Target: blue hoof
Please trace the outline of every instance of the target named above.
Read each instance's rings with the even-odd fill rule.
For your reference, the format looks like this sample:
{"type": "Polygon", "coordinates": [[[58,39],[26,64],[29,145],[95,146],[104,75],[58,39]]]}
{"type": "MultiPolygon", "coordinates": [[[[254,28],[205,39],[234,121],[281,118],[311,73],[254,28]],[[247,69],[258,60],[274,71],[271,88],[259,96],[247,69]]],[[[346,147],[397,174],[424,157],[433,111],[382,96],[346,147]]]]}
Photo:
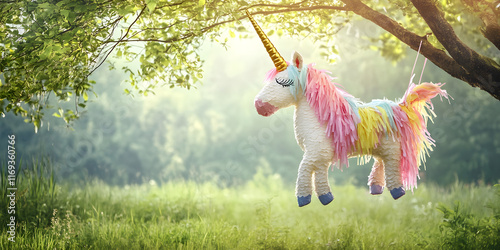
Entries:
{"type": "Polygon", "coordinates": [[[311,201],[311,195],[306,195],[308,196],[301,196],[297,197],[298,202],[298,206],[301,207],[302,207],[309,204],[311,201]]]}
{"type": "Polygon", "coordinates": [[[393,198],[396,200],[403,196],[404,194],[405,196],[405,192],[403,188],[404,187],[401,187],[397,188],[390,190],[390,192],[393,198]]]}
{"type": "Polygon", "coordinates": [[[370,188],[370,194],[374,195],[378,195],[383,193],[383,191],[384,187],[379,185],[374,184],[376,185],[371,185],[370,188]]]}
{"type": "Polygon", "coordinates": [[[334,200],[334,198],[331,192],[328,192],[328,193],[321,195],[318,197],[322,204],[325,205],[329,204],[330,202],[334,200]]]}

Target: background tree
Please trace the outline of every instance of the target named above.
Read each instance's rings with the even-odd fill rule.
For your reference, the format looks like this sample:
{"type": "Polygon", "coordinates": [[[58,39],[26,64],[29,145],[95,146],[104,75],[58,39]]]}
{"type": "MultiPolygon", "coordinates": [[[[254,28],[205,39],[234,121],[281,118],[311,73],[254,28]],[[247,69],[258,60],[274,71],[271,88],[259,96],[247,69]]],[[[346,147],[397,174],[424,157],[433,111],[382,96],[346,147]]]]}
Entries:
{"type": "Polygon", "coordinates": [[[248,9],[256,15],[265,30],[292,37],[307,37],[316,41],[324,50],[325,57],[330,60],[337,51],[334,42],[341,43],[343,38],[334,39],[335,33],[359,17],[369,20],[389,32],[368,37],[384,56],[397,60],[403,57],[405,49],[404,43],[416,51],[422,41],[421,53],[436,65],[452,76],[486,91],[496,99],[500,99],[500,67],[497,62],[500,36],[499,27],[499,2],[489,1],[456,0],[440,1],[427,0],[363,2],[359,0],[301,1],[284,1],[280,4],[262,1],[204,1],[128,0],[64,0],[60,1],[43,0],[39,1],[0,1],[0,41],[2,84],[0,88],[0,113],[11,112],[25,116],[37,127],[41,125],[43,110],[47,105],[48,96],[52,94],[62,101],[75,102],[73,107],[62,106],[56,114],[68,122],[79,116],[79,108],[84,108],[94,83],[89,76],[111,56],[140,61],[140,67],[123,66],[122,70],[128,74],[130,85],[137,93],[147,95],[158,85],[179,86],[189,88],[202,77],[201,70],[202,61],[197,49],[206,41],[214,41],[226,46],[228,39],[223,35],[247,37],[243,10],[248,9]],[[471,48],[458,38],[457,32],[466,41],[472,41],[471,48]]]}

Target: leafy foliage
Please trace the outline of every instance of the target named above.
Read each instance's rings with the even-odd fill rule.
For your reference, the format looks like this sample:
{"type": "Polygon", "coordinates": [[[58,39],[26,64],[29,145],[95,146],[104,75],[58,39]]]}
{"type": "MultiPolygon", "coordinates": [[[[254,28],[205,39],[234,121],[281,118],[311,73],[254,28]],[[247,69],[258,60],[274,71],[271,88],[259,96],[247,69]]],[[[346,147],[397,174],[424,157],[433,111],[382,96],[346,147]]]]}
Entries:
{"type": "MultiPolygon", "coordinates": [[[[335,39],[335,34],[345,27],[351,28],[351,21],[360,19],[352,13],[351,4],[358,1],[283,1],[279,4],[259,1],[220,1],[114,0],[62,0],[54,1],[42,0],[38,1],[0,1],[0,52],[2,56],[0,63],[0,114],[10,113],[24,116],[38,128],[42,125],[44,110],[53,106],[47,102],[52,94],[61,102],[67,102],[73,105],[57,105],[58,112],[53,115],[62,118],[68,123],[81,116],[81,109],[85,108],[95,82],[88,77],[111,56],[140,63],[120,65],[109,64],[111,69],[118,68],[128,75],[129,87],[125,89],[125,93],[145,95],[151,94],[156,86],[184,87],[189,89],[203,77],[201,66],[203,62],[198,50],[205,41],[216,42],[227,47],[230,38],[248,38],[247,25],[240,21],[245,18],[243,10],[250,9],[257,14],[259,21],[269,33],[296,38],[308,37],[316,42],[322,50],[321,56],[330,62],[335,62],[338,51],[337,43],[343,39],[335,39]]],[[[448,22],[463,31],[465,38],[477,45],[476,49],[497,60],[499,56],[476,28],[482,25],[478,17],[485,8],[486,4],[472,4],[467,1],[438,1],[439,6],[445,13],[448,22]]],[[[422,35],[430,32],[414,7],[407,0],[371,2],[369,7],[396,20],[409,31],[422,35]]],[[[406,47],[394,36],[387,33],[376,32],[373,36],[360,38],[370,40],[373,48],[379,50],[383,56],[395,61],[400,60],[406,54],[406,47]]],[[[429,36],[428,40],[437,48],[442,48],[434,36],[429,36]]]]}
{"type": "Polygon", "coordinates": [[[443,214],[444,219],[440,227],[441,232],[444,235],[443,244],[444,249],[454,249],[458,248],[463,249],[497,249],[500,245],[498,240],[500,236],[500,216],[498,203],[500,205],[500,184],[495,184],[496,199],[491,203],[495,205],[491,207],[494,212],[493,216],[480,219],[463,209],[460,202],[456,202],[453,209],[441,204],[438,208],[443,214]]]}
{"type": "Polygon", "coordinates": [[[63,115],[66,121],[73,120],[78,117],[78,107],[84,108],[90,91],[94,82],[88,79],[91,72],[92,66],[96,64],[102,45],[102,40],[111,35],[111,31],[108,27],[114,25],[106,18],[114,15],[113,9],[109,7],[109,2],[79,1],[59,1],[55,3],[51,1],[14,1],[10,3],[0,3],[1,23],[0,29],[1,41],[0,51],[2,55],[0,66],[4,82],[0,87],[0,109],[1,114],[11,111],[17,115],[28,116],[28,121],[33,122],[36,128],[40,126],[47,100],[52,93],[59,100],[68,101],[72,98],[76,104],[74,110],[67,110],[63,115]]]}
{"type": "MultiPolygon", "coordinates": [[[[59,111],[58,115],[68,123],[80,116],[78,108],[85,108],[92,86],[95,82],[89,79],[90,74],[96,69],[116,50],[116,55],[132,60],[138,56],[142,67],[134,73],[131,69],[124,68],[130,75],[130,82],[142,95],[150,92],[151,85],[141,90],[136,86],[138,77],[142,81],[160,81],[182,86],[188,87],[201,76],[199,70],[201,61],[194,51],[202,39],[194,40],[168,30],[168,26],[175,24],[183,31],[197,29],[183,20],[193,16],[183,16],[182,11],[193,7],[191,3],[183,8],[177,8],[182,2],[176,3],[152,1],[141,2],[96,0],[92,1],[15,1],[15,3],[0,3],[0,10],[2,21],[0,26],[2,59],[0,63],[0,70],[4,79],[0,90],[0,113],[11,112],[25,116],[38,128],[50,94],[54,94],[60,101],[71,101],[75,103],[74,108],[59,111]],[[131,43],[141,43],[148,40],[143,53],[133,52],[131,43]],[[159,40],[166,39],[162,43],[149,40],[155,36],[159,40]],[[169,19],[157,18],[165,15],[173,18],[169,19]],[[171,44],[166,49],[165,43],[171,44]],[[162,20],[166,22],[158,22],[154,20],[162,20]],[[181,39],[185,44],[180,44],[181,39]]],[[[202,7],[195,5],[191,12],[197,15],[202,7]]]]}

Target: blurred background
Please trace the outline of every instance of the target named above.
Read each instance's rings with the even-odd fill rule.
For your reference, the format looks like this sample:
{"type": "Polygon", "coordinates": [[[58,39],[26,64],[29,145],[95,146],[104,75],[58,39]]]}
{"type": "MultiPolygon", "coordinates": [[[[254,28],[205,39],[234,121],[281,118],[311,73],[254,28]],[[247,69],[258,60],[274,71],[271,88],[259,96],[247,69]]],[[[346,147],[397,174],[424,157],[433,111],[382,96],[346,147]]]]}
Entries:
{"type": "MultiPolygon", "coordinates": [[[[94,90],[98,96],[90,96],[91,101],[79,120],[68,127],[62,120],[51,116],[61,104],[52,99],[53,110],[46,110],[43,126],[35,134],[33,125],[9,113],[0,122],[0,138],[6,138],[8,134],[16,134],[16,150],[24,165],[41,158],[49,159],[56,171],[58,179],[82,184],[96,178],[112,185],[140,184],[146,182],[164,183],[172,180],[183,179],[199,182],[214,182],[223,187],[244,184],[259,171],[269,174],[278,174],[287,185],[294,183],[301,158],[303,153],[295,141],[293,130],[293,108],[284,109],[267,118],[258,115],[253,105],[254,97],[262,87],[265,73],[274,66],[257,37],[249,39],[232,39],[227,48],[207,41],[202,47],[201,55],[204,61],[202,84],[191,90],[163,87],[155,90],[156,94],[147,96],[125,94],[127,75],[118,70],[112,70],[102,67],[91,76],[97,83],[94,90]]],[[[500,103],[486,93],[451,77],[428,61],[421,81],[446,82],[444,87],[454,99],[449,101],[435,98],[433,102],[437,116],[428,126],[432,136],[436,141],[436,147],[421,170],[419,183],[432,183],[447,185],[455,182],[496,184],[500,177],[500,103]]],[[[371,36],[375,26],[367,22],[360,22],[351,28],[343,29],[332,42],[337,46],[339,54],[334,56],[324,55],[312,40],[294,40],[274,35],[269,37],[287,60],[294,50],[302,54],[306,63],[316,63],[317,68],[329,70],[346,91],[366,102],[375,99],[399,100],[408,86],[416,53],[410,50],[406,57],[396,63],[383,58],[380,51],[370,50],[370,43],[360,37],[371,36]]],[[[351,166],[341,172],[338,168],[329,173],[334,183],[365,186],[373,160],[363,166],[357,166],[356,159],[352,159],[351,166]]],[[[417,83],[425,60],[420,55],[415,71],[417,83]]],[[[115,59],[114,64],[124,64],[115,59]]]]}

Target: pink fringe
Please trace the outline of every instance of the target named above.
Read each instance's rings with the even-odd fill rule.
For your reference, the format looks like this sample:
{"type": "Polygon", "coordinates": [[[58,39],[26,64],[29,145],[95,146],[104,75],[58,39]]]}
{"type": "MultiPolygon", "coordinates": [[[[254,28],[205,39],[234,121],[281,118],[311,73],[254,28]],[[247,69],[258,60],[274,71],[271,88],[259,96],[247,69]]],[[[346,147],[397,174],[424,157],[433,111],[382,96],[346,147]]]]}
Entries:
{"type": "Polygon", "coordinates": [[[400,135],[401,147],[401,158],[400,167],[402,182],[405,189],[412,189],[417,186],[417,182],[419,167],[425,160],[425,156],[435,143],[434,139],[432,139],[426,125],[428,115],[427,110],[432,110],[433,106],[430,100],[438,95],[448,98],[448,93],[440,88],[443,84],[424,83],[417,85],[411,83],[399,106],[393,106],[394,118],[396,125],[400,135]],[[408,111],[404,111],[401,106],[405,106],[408,111]]]}
{"type": "Polygon", "coordinates": [[[339,168],[344,165],[349,166],[348,160],[348,156],[355,148],[355,143],[358,139],[357,130],[355,120],[355,115],[344,96],[352,97],[350,95],[336,87],[332,82],[333,78],[321,70],[314,69],[312,65],[308,65],[308,78],[306,96],[310,105],[314,110],[321,124],[326,124],[326,133],[332,140],[332,145],[334,152],[333,163],[337,163],[339,168]]]}
{"type": "Polygon", "coordinates": [[[418,147],[419,141],[416,135],[417,131],[413,131],[410,122],[406,113],[398,106],[393,106],[394,118],[396,125],[400,135],[401,155],[400,167],[401,175],[402,182],[405,189],[416,187],[419,167],[417,159],[418,153],[418,147]]]}
{"type": "Polygon", "coordinates": [[[269,81],[273,80],[276,75],[278,74],[278,72],[276,68],[273,68],[267,72],[265,76],[265,81],[269,81]]]}

